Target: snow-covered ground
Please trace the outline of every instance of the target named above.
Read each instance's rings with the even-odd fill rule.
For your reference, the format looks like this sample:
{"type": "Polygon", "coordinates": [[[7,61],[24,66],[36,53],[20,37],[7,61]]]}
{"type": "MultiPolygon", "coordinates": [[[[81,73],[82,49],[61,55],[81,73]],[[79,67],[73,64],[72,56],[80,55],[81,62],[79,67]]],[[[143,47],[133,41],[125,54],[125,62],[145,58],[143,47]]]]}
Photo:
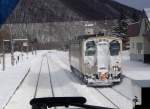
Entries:
{"type": "Polygon", "coordinates": [[[123,74],[128,77],[134,80],[150,80],[150,64],[145,64],[139,61],[130,61],[129,52],[130,51],[126,51],[124,52],[123,53],[123,57],[122,55],[123,59],[122,67],[123,69],[123,74]]]}
{"type": "MultiPolygon", "coordinates": [[[[78,80],[73,77],[69,68],[67,59],[66,55],[68,54],[64,52],[52,51],[51,51],[46,55],[48,56],[48,60],[50,67],[51,76],[54,89],[54,95],[57,96],[83,96],[87,98],[87,104],[95,105],[100,106],[110,107],[115,108],[115,106],[102,95],[95,90],[94,88],[90,88],[85,85],[79,83],[78,80]],[[65,61],[66,63],[63,62],[65,61]]],[[[31,108],[29,104],[29,102],[34,96],[38,78],[38,73],[39,75],[41,62],[43,56],[39,56],[33,61],[32,62],[31,69],[29,73],[23,82],[8,102],[8,103],[5,107],[5,109],[12,109],[12,107],[15,109],[27,109],[31,108]]],[[[46,63],[46,59],[44,57],[43,60],[41,70],[41,72],[38,85],[38,90],[36,93],[36,97],[41,97],[52,96],[50,84],[48,66],[46,63]]]]}
{"type": "MultiPolygon", "coordinates": [[[[132,109],[134,105],[132,100],[130,100],[125,97],[121,95],[117,92],[111,88],[98,88],[99,91],[110,100],[114,103],[112,104],[115,104],[117,108],[124,109],[132,109]]],[[[59,62],[59,66],[60,65],[67,70],[70,71],[69,65],[69,61],[68,52],[58,51],[60,52],[56,51],[52,51],[55,52],[56,56],[55,54],[53,57],[55,56],[55,58],[60,58],[57,60],[62,60],[60,61],[56,61],[59,62]]],[[[130,61],[129,55],[128,51],[125,51],[123,54],[123,62],[126,61],[130,61]]],[[[91,102],[92,101],[89,101],[89,105],[91,102]]],[[[101,97],[103,98],[101,99],[107,99],[105,98],[101,97]]],[[[81,89],[79,88],[78,88],[79,90],[81,89]]],[[[83,93],[85,93],[84,91],[83,93]]],[[[106,104],[105,106],[107,106],[106,104]]]]}
{"type": "MultiPolygon", "coordinates": [[[[19,62],[17,62],[19,63],[13,66],[12,67],[10,63],[9,62],[11,61],[6,62],[6,67],[5,71],[0,70],[0,88],[1,86],[0,93],[0,109],[3,109],[13,94],[14,94],[15,90],[17,90],[18,86],[19,86],[26,75],[29,71],[30,67],[34,62],[35,65],[35,61],[39,58],[37,57],[40,57],[40,55],[45,53],[45,51],[40,51],[36,56],[31,54],[30,52],[28,55],[28,59],[25,59],[19,62]]],[[[6,60],[9,60],[10,59],[9,54],[6,56],[6,60]]]]}
{"type": "MultiPolygon", "coordinates": [[[[0,88],[1,86],[0,95],[0,109],[30,109],[29,101],[35,96],[36,97],[45,97],[52,96],[52,92],[50,84],[50,80],[49,76],[51,75],[54,92],[55,97],[60,96],[62,97],[67,96],[82,96],[86,98],[87,100],[87,104],[107,107],[116,108],[116,107],[113,103],[117,104],[117,106],[121,109],[132,109],[132,102],[120,95],[116,92],[110,88],[105,88],[97,89],[103,93],[103,94],[100,93],[96,90],[94,88],[88,87],[85,85],[80,83],[76,77],[74,77],[70,69],[69,65],[68,52],[54,50],[51,50],[47,51],[38,51],[37,56],[33,56],[30,54],[28,59],[21,62],[12,67],[12,65],[3,72],[2,70],[0,73],[0,88]],[[50,68],[49,72],[48,65],[49,64],[50,68]],[[36,87],[37,86],[37,91],[35,94],[36,87]],[[38,84],[37,84],[37,80],[39,80],[38,84]],[[47,59],[49,60],[47,64],[47,59]],[[20,84],[21,80],[23,82],[20,84]],[[46,58],[45,56],[49,57],[47,58],[46,58]],[[40,72],[40,77],[39,75],[40,72]]],[[[138,62],[131,62],[130,60],[128,51],[123,52],[123,73],[131,78],[138,79],[149,79],[150,75],[148,72],[148,68],[150,72],[150,67],[149,65],[138,62]],[[138,77],[140,76],[134,76],[136,72],[137,70],[137,74],[141,76],[141,78],[138,77]]]]}
{"type": "MultiPolygon", "coordinates": [[[[21,63],[28,59],[28,58],[32,56],[31,54],[33,53],[29,52],[28,54],[24,52],[20,52],[16,51],[15,53],[14,51],[14,65],[20,64],[21,63]],[[18,59],[19,56],[19,61],[18,59]]],[[[6,68],[5,69],[8,69],[12,67],[11,62],[11,54],[10,53],[6,53],[5,56],[5,66],[6,68]]],[[[0,60],[0,70],[2,70],[3,68],[3,54],[0,54],[1,55],[0,60]]]]}
{"type": "Polygon", "coordinates": [[[56,96],[82,96],[86,98],[87,100],[87,104],[100,106],[116,108],[111,102],[107,100],[104,96],[99,93],[93,88],[87,87],[87,86],[80,83],[79,82],[72,74],[69,67],[68,62],[68,58],[64,54],[66,53],[61,53],[55,52],[57,53],[51,53],[49,57],[51,58],[50,63],[51,61],[50,67],[51,65],[52,78],[54,86],[54,91],[56,96]],[[60,90],[61,88],[61,92],[60,90]]]}

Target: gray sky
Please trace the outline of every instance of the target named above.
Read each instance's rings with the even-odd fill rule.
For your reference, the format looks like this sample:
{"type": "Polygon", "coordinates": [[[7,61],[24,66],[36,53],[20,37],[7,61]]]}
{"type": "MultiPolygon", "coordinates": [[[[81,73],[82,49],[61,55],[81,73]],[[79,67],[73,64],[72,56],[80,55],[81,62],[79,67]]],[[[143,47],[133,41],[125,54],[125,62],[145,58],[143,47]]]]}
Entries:
{"type": "Polygon", "coordinates": [[[114,0],[119,2],[127,5],[141,10],[144,8],[150,8],[150,0],[114,0]]]}

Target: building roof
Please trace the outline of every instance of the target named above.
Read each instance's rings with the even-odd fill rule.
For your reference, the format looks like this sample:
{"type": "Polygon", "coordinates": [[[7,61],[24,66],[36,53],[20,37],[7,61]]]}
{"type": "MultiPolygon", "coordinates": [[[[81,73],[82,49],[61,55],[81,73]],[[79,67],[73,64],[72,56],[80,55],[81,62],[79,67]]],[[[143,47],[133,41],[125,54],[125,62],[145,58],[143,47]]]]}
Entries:
{"type": "Polygon", "coordinates": [[[143,11],[143,19],[140,20],[142,21],[128,24],[128,36],[131,37],[140,36],[138,35],[146,36],[150,36],[150,8],[145,8],[143,11]]]}
{"type": "Polygon", "coordinates": [[[130,37],[134,37],[139,35],[140,29],[140,22],[135,22],[137,23],[132,23],[128,24],[128,32],[127,30],[128,33],[129,38],[130,37]]]}
{"type": "Polygon", "coordinates": [[[150,8],[145,8],[144,11],[145,16],[143,17],[146,17],[147,21],[144,23],[147,23],[143,26],[145,26],[143,36],[145,36],[149,37],[150,35],[150,8]]]}
{"type": "Polygon", "coordinates": [[[150,23],[150,8],[145,8],[144,10],[147,17],[150,23]]]}

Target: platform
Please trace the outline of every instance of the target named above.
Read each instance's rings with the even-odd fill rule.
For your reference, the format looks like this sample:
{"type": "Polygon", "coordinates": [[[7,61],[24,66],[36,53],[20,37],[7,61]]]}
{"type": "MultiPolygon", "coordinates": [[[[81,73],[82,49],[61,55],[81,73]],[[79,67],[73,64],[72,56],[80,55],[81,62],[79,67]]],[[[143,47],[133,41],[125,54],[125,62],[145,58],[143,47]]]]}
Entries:
{"type": "Polygon", "coordinates": [[[128,51],[125,51],[123,54],[123,60],[122,64],[123,76],[122,82],[118,85],[114,86],[113,89],[115,90],[123,96],[130,100],[132,100],[134,105],[144,105],[149,106],[149,105],[146,100],[148,96],[149,98],[149,94],[146,93],[150,90],[150,64],[145,64],[141,62],[135,61],[130,61],[130,59],[128,51]]]}

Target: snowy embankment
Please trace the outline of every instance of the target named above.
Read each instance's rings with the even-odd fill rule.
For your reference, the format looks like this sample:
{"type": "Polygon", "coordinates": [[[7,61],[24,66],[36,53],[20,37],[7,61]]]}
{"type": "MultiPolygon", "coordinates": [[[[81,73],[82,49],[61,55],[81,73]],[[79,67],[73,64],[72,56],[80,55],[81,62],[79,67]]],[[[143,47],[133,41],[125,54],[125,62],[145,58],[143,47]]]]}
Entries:
{"type": "Polygon", "coordinates": [[[116,108],[115,106],[102,95],[97,91],[93,88],[92,87],[88,87],[85,85],[80,83],[78,79],[72,73],[70,69],[70,67],[68,57],[68,52],[58,51],[52,51],[49,55],[49,56],[51,59],[51,63],[54,63],[50,65],[52,70],[51,70],[52,72],[53,80],[55,95],[58,96],[82,96],[86,98],[87,100],[87,104],[92,105],[108,107],[112,108],[116,108]],[[60,90],[61,88],[61,92],[60,90]]]}
{"type": "MultiPolygon", "coordinates": [[[[116,104],[121,109],[132,109],[134,105],[134,102],[132,101],[134,97],[134,93],[133,95],[132,91],[128,91],[131,90],[133,90],[133,88],[132,84],[125,82],[124,83],[125,79],[122,83],[121,85],[116,85],[118,86],[114,87],[115,90],[108,88],[100,89],[100,91],[116,104]],[[125,89],[129,89],[127,90],[125,89]],[[129,86],[130,85],[132,86],[129,86]]],[[[124,75],[132,80],[150,80],[150,66],[149,64],[145,64],[141,62],[135,61],[130,61],[130,58],[129,51],[123,51],[122,58],[122,67],[123,73],[124,75]]],[[[69,67],[68,58],[68,52],[59,51],[56,51],[57,57],[61,57],[60,59],[56,59],[64,62],[57,61],[55,62],[59,62],[62,67],[66,69],[71,70],[67,67],[69,67]],[[66,64],[63,64],[64,63],[66,64]]],[[[79,89],[81,89],[80,87],[79,89]]],[[[83,86],[82,87],[83,89],[83,86]]]]}
{"type": "Polygon", "coordinates": [[[47,57],[50,69],[49,71],[46,57],[43,57],[43,61],[40,60],[42,60],[42,56],[40,57],[36,57],[39,59],[31,65],[31,69],[30,72],[14,95],[9,102],[5,109],[30,109],[31,107],[29,103],[30,100],[34,97],[53,97],[52,92],[50,83],[51,83],[52,83],[54,94],[54,96],[58,97],[73,96],[83,96],[87,98],[87,104],[102,106],[115,108],[115,106],[102,95],[93,88],[90,88],[80,83],[75,76],[73,76],[70,70],[68,60],[68,52],[59,51],[53,50],[52,50],[48,52],[47,57]],[[51,79],[52,81],[50,82],[49,74],[50,71],[51,79]],[[37,91],[36,88],[36,84],[37,86],[37,91]],[[39,74],[39,78],[38,80],[38,76],[39,74]],[[34,95],[36,92],[36,96],[34,95]],[[41,70],[40,68],[41,65],[41,70]],[[38,86],[37,84],[38,82],[38,86]]]}
{"type": "MultiPolygon", "coordinates": [[[[68,52],[61,51],[55,50],[50,50],[48,51],[39,51],[38,55],[36,56],[29,56],[28,60],[18,64],[13,67],[11,67],[4,72],[1,72],[0,77],[1,82],[0,83],[1,88],[0,93],[0,106],[3,108],[6,104],[9,101],[8,105],[7,105],[5,109],[12,109],[12,107],[15,109],[27,109],[31,108],[29,104],[29,102],[34,96],[34,94],[38,78],[39,71],[40,72],[41,72],[39,80],[37,95],[37,97],[42,97],[51,96],[51,90],[50,86],[49,77],[48,79],[49,72],[46,59],[44,58],[42,63],[42,67],[40,71],[41,60],[44,55],[42,54],[47,54],[49,64],[50,68],[50,73],[52,77],[52,82],[54,90],[54,95],[57,96],[82,96],[86,98],[87,100],[87,104],[101,106],[116,108],[115,104],[121,109],[132,109],[132,99],[128,99],[128,98],[123,96],[119,93],[114,90],[110,88],[101,88],[97,89],[100,90],[103,94],[99,93],[98,91],[83,84],[74,76],[70,69],[69,61],[68,52]],[[19,88],[14,95],[13,94],[16,89],[25,76],[27,73],[28,75],[23,82],[19,88]],[[30,73],[28,74],[28,69],[31,67],[30,73]],[[10,98],[11,98],[10,102],[9,100],[10,98]],[[110,100],[106,99],[109,98],[110,100]],[[11,97],[13,95],[12,99],[11,97]]],[[[123,71],[124,75],[135,75],[133,72],[137,69],[143,69],[141,71],[145,73],[145,68],[149,69],[149,66],[140,62],[134,62],[130,61],[129,52],[125,51],[122,56],[123,60],[122,64],[123,68],[123,71]]],[[[126,84],[122,84],[125,89],[126,85],[126,84]]],[[[142,73],[139,71],[140,75],[142,73]]]]}
{"type": "Polygon", "coordinates": [[[123,60],[122,65],[123,73],[125,76],[134,80],[150,80],[150,65],[148,64],[144,64],[143,62],[137,61],[130,61],[129,51],[124,51],[122,56],[123,60]]]}
{"type": "MultiPolygon", "coordinates": [[[[6,70],[4,71],[1,70],[0,73],[0,88],[1,86],[0,95],[0,109],[3,109],[9,100],[13,95],[21,83],[28,73],[33,62],[37,60],[39,56],[40,56],[45,53],[47,52],[46,51],[38,52],[36,56],[31,53],[27,54],[29,55],[27,56],[24,54],[24,58],[25,56],[26,58],[25,57],[24,59],[19,61],[17,65],[16,62],[14,66],[11,66],[9,59],[10,61],[10,54],[7,54],[6,57],[6,70]]],[[[18,53],[18,52],[14,54],[16,55],[20,54],[18,53]]]]}
{"type": "MultiPolygon", "coordinates": [[[[14,66],[15,66],[25,61],[30,57],[33,56],[31,54],[33,53],[29,52],[28,54],[24,52],[20,52],[16,51],[15,53],[14,51],[14,66]]],[[[11,54],[10,53],[6,53],[5,56],[5,69],[10,69],[12,67],[11,62],[11,54]]],[[[1,55],[0,60],[0,70],[3,70],[3,54],[0,54],[1,55]]]]}

